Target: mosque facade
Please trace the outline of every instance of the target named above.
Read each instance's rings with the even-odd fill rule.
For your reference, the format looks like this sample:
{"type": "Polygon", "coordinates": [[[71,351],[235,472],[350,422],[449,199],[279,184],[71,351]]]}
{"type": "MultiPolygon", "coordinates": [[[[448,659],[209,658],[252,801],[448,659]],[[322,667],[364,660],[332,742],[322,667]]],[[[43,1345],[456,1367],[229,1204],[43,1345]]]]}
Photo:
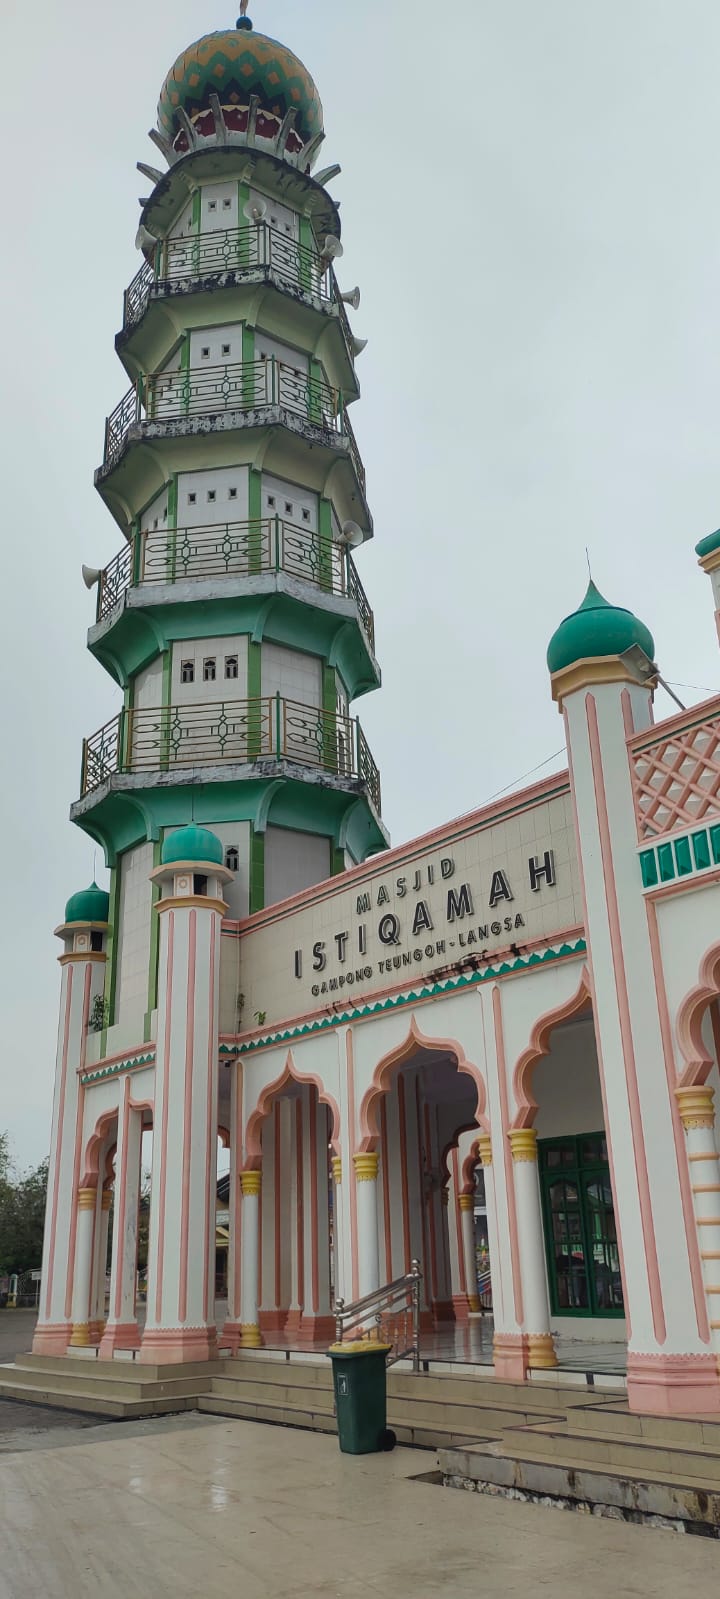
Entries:
{"type": "MultiPolygon", "coordinates": [[[[562,1368],[571,1348],[591,1371],[599,1349],[613,1346],[634,1410],[687,1413],[720,1411],[720,1159],[714,1111],[720,1042],[720,698],[654,722],[655,644],[643,622],[590,587],[578,610],[561,622],[548,647],[549,687],[566,729],[568,769],[393,850],[382,822],[380,776],[354,703],[380,684],[372,610],[355,562],[374,529],[351,414],[363,344],[348,320],[360,294],[340,289],[341,222],[328,188],[339,168],[321,165],[322,104],[308,71],[291,51],[256,31],[243,11],[236,28],[200,39],[175,62],[162,89],[153,141],[164,168],[138,163],[150,187],[137,233],[142,266],[126,292],[116,350],[130,387],[108,420],[96,484],[123,544],[105,571],[85,571],[98,599],[88,647],[122,692],[122,709],[83,744],[81,791],[71,817],[103,850],[111,882],[71,896],[60,928],[61,994],[46,1231],[35,1353],[178,1366],[263,1347],[316,1350],[331,1340],[336,1299],[351,1303],[421,1264],[423,1337],[493,1328],[487,1354],[498,1378],[520,1382],[562,1368]],[[215,1299],[218,1148],[229,1157],[227,1303],[215,1299]],[[141,1169],[150,1165],[148,1275],[139,1294],[137,1263],[141,1169]]],[[[697,546],[720,616],[720,533],[697,546]]]]}

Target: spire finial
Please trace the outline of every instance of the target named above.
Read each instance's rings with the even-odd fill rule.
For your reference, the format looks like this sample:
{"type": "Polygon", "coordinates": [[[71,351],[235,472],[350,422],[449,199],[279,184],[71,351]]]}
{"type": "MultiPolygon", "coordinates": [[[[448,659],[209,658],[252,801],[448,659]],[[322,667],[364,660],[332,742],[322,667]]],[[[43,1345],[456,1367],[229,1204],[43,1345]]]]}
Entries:
{"type": "Polygon", "coordinates": [[[240,0],[240,13],[236,25],[238,29],[251,30],[253,26],[251,20],[246,16],[249,0],[240,0]]]}

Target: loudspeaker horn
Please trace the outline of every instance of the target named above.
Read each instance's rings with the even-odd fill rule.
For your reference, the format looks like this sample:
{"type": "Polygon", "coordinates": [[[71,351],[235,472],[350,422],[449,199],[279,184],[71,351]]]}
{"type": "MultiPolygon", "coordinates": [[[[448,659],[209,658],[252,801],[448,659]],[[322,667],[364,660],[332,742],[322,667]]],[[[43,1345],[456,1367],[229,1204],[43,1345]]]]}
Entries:
{"type": "Polygon", "coordinates": [[[321,254],[321,258],[326,261],[330,262],[341,257],[344,253],[343,247],[339,238],[333,235],[328,235],[325,239],[321,254]]]}
{"type": "Polygon", "coordinates": [[[341,300],[352,307],[356,311],[360,308],[361,292],[359,287],[355,287],[352,291],[341,294],[341,300]]]}
{"type": "Polygon", "coordinates": [[[367,339],[362,339],[352,336],[352,342],[353,354],[358,357],[364,350],[367,347],[368,341],[367,339]]]}
{"type": "Polygon", "coordinates": [[[351,520],[348,520],[343,523],[340,537],[338,542],[347,547],[354,548],[361,544],[364,540],[364,536],[362,530],[357,523],[351,520]]]}
{"type": "Polygon", "coordinates": [[[266,201],[260,197],[247,202],[243,209],[243,215],[256,226],[260,226],[267,216],[268,208],[266,201]]]}
{"type": "Polygon", "coordinates": [[[101,570],[92,568],[83,563],[82,568],[82,575],[85,586],[89,590],[93,588],[99,581],[101,576],[101,570]]]}

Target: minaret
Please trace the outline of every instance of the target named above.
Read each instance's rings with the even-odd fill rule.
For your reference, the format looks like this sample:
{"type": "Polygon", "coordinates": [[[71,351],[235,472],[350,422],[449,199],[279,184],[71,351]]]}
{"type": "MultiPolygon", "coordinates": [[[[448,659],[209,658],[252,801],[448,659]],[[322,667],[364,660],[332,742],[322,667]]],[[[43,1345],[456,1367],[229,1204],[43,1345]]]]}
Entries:
{"type": "Polygon", "coordinates": [[[615,1209],[619,1230],[624,1301],[628,1324],[628,1397],[631,1408],[683,1412],[720,1410],[720,1385],[716,1355],[708,1346],[707,1315],[703,1301],[700,1265],[671,1038],[662,1030],[661,1013],[669,1014],[659,938],[653,933],[653,908],[645,898],[627,740],[652,726],[654,642],[648,630],[628,609],[609,605],[591,582],[581,607],[562,622],[547,649],[553,696],[564,716],[576,818],[596,1034],[615,1209]]]}
{"type": "Polygon", "coordinates": [[[103,1003],[109,906],[108,894],[93,883],[90,888],[72,896],[66,906],[64,922],[55,930],[62,943],[60,1008],[39,1314],[33,1344],[35,1354],[63,1355],[69,1345],[82,1348],[96,1341],[96,1323],[93,1317],[93,1250],[98,1207],[102,1215],[102,1177],[84,1180],[79,1130],[82,1125],[82,1094],[79,1071],[83,1064],[94,1008],[103,1003]]]}
{"type": "Polygon", "coordinates": [[[103,573],[84,569],[87,583],[98,582],[97,617],[88,646],[124,693],[123,709],[83,745],[81,794],[71,818],[101,844],[112,871],[106,1048],[119,1036],[150,1040],[158,1001],[158,943],[150,883],[166,834],[193,819],[213,827],[231,877],[225,896],[232,921],[333,875],[386,846],[377,767],[351,705],[380,682],[372,614],[351,551],[373,535],[364,471],[349,415],[359,390],[355,363],[364,343],[350,330],[346,302],[358,307],[359,290],[342,295],[332,265],[342,254],[339,208],[327,189],[339,166],[311,175],[324,136],[319,95],[303,63],[241,15],[235,28],[198,40],[173,65],[161,92],[153,141],[168,171],[138,163],[149,185],[137,233],[143,264],[126,294],[116,349],[131,386],[106,423],[104,456],[95,483],[125,542],[103,573]]]}

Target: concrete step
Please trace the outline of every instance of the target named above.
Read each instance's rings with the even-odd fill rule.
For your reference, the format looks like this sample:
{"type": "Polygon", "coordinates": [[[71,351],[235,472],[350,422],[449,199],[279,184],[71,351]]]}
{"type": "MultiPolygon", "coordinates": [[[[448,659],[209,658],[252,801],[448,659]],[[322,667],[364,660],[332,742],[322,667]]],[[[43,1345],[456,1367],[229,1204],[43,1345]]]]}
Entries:
{"type": "Polygon", "coordinates": [[[77,1387],[62,1389],[27,1383],[18,1379],[0,1379],[0,1398],[33,1405],[47,1406],[51,1408],[106,1416],[110,1418],[127,1420],[174,1413],[198,1408],[196,1394],[183,1397],[132,1399],[106,1396],[95,1389],[77,1387]]]}
{"type": "Polygon", "coordinates": [[[629,1412],[626,1405],[612,1403],[575,1407],[567,1413],[568,1432],[592,1433],[600,1436],[621,1437],[628,1440],[639,1439],[660,1443],[663,1448],[689,1445],[694,1448],[711,1447],[720,1455],[720,1418],[713,1416],[682,1417],[650,1415],[629,1412]]]}
{"type": "Polygon", "coordinates": [[[20,1367],[0,1367],[0,1385],[20,1381],[25,1387],[41,1389],[46,1392],[84,1391],[90,1397],[95,1394],[102,1398],[115,1398],[125,1402],[196,1395],[208,1384],[197,1377],[164,1376],[161,1381],[151,1378],[141,1379],[131,1366],[129,1377],[116,1375],[116,1366],[121,1363],[103,1362],[103,1370],[88,1380],[82,1367],[84,1363],[79,1362],[72,1371],[60,1372],[20,1367]]]}
{"type": "MultiPolygon", "coordinates": [[[[421,1390],[428,1396],[445,1398],[468,1404],[490,1403],[504,1408],[543,1413],[560,1412],[564,1414],[569,1406],[594,1404],[586,1388],[580,1389],[558,1383],[526,1384],[493,1381],[492,1370],[487,1373],[479,1367],[476,1375],[440,1374],[434,1372],[415,1374],[398,1366],[390,1369],[388,1376],[388,1392],[411,1395],[421,1390]]],[[[597,1403],[607,1402],[608,1391],[598,1398],[597,1403]]]]}
{"type": "Polygon", "coordinates": [[[28,1353],[16,1356],[13,1367],[0,1367],[0,1371],[11,1370],[66,1374],[70,1371],[85,1381],[105,1381],[110,1373],[113,1380],[134,1382],[159,1381],[191,1378],[207,1380],[211,1375],[224,1369],[225,1361],[186,1363],[173,1366],[141,1363],[136,1360],[115,1359],[111,1361],[72,1355],[56,1357],[28,1353]]]}
{"type": "MultiPolygon", "coordinates": [[[[334,1413],[309,1404],[274,1402],[269,1389],[267,1398],[259,1400],[241,1396],[242,1388],[238,1393],[216,1392],[214,1383],[213,1390],[199,1398],[197,1407],[200,1412],[265,1423],[335,1434],[338,1429],[334,1413]]],[[[444,1424],[439,1417],[437,1426],[414,1422],[407,1414],[397,1415],[388,1407],[388,1426],[395,1432],[399,1443],[411,1447],[434,1450],[441,1446],[463,1447],[477,1441],[477,1434],[468,1435],[444,1424]]]]}
{"type": "Polygon", "coordinates": [[[525,1449],[522,1455],[503,1451],[492,1441],[484,1446],[439,1448],[439,1462],[446,1487],[472,1487],[545,1502],[550,1498],[570,1508],[590,1508],[597,1512],[622,1515],[625,1519],[641,1521],[660,1517],[683,1528],[707,1532],[716,1536],[720,1521],[720,1494],[714,1481],[680,1482],[675,1471],[663,1472],[656,1468],[649,1477],[608,1466],[593,1466],[568,1452],[561,1460],[541,1450],[525,1449]]]}
{"type": "Polygon", "coordinates": [[[270,1403],[284,1408],[325,1412],[332,1414],[334,1401],[331,1383],[324,1389],[310,1385],[305,1387],[296,1383],[288,1384],[283,1381],[259,1380],[228,1375],[213,1378],[206,1391],[212,1396],[255,1404],[270,1403]]]}
{"type": "Polygon", "coordinates": [[[667,1474],[677,1482],[700,1483],[720,1493],[720,1454],[711,1446],[664,1446],[658,1441],[607,1436],[590,1433],[584,1434],[561,1427],[536,1425],[526,1428],[511,1428],[505,1431],[497,1447],[498,1452],[529,1458],[539,1453],[543,1457],[574,1465],[581,1464],[602,1470],[608,1469],[643,1480],[654,1477],[656,1473],[667,1474]]]}

